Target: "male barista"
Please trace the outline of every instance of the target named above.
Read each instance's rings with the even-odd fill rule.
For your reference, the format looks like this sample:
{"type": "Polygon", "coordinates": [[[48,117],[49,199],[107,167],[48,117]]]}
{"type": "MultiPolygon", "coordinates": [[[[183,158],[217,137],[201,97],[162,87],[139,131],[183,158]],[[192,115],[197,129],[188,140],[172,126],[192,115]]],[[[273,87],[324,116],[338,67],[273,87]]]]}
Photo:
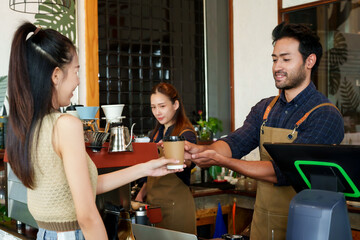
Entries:
{"type": "Polygon", "coordinates": [[[316,90],[315,86],[311,80],[311,75],[318,67],[322,53],[322,47],[317,36],[308,28],[303,25],[282,23],[273,30],[273,43],[274,47],[272,55],[273,63],[272,69],[276,87],[281,90],[279,96],[266,98],[257,103],[251,110],[245,121],[243,126],[216,142],[208,146],[191,144],[187,142],[185,148],[186,152],[185,158],[192,161],[202,168],[217,165],[231,169],[239,173],[259,180],[251,230],[250,237],[255,240],[272,239],[272,233],[276,239],[285,239],[289,204],[295,193],[292,187],[288,185],[284,177],[263,147],[263,142],[329,144],[337,144],[341,142],[344,136],[344,128],[342,116],[337,109],[326,97],[316,90]],[[260,150],[261,161],[245,161],[239,159],[259,146],[260,150]]]}

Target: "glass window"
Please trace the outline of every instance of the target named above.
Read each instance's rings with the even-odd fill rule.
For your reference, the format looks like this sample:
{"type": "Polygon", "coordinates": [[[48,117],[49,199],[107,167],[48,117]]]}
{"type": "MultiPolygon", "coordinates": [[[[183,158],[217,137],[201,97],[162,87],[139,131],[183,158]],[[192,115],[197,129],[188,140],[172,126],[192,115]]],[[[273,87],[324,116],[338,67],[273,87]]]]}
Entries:
{"type": "Polygon", "coordinates": [[[323,53],[323,57],[317,73],[313,79],[319,90],[325,94],[338,108],[344,116],[344,124],[346,135],[343,143],[352,143],[360,144],[360,134],[351,134],[360,132],[360,34],[360,2],[357,0],[344,0],[336,2],[289,12],[283,14],[283,19],[289,22],[296,23],[306,23],[319,35],[324,49],[323,53]]]}

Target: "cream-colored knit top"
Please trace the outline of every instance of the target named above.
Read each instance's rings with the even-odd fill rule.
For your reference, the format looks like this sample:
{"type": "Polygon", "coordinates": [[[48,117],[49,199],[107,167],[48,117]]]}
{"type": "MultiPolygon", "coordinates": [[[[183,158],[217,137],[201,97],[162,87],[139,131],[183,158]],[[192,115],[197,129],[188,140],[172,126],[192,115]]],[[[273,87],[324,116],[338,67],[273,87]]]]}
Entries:
{"type": "MultiPolygon", "coordinates": [[[[76,216],[75,208],[70,189],[66,177],[62,159],[54,151],[52,143],[52,138],[53,128],[56,121],[61,115],[61,113],[53,113],[46,116],[43,120],[39,137],[38,146],[34,145],[32,148],[32,161],[34,168],[34,190],[28,189],[28,207],[30,212],[36,221],[39,227],[53,231],[70,231],[80,229],[76,216]]],[[[88,155],[88,167],[95,200],[96,193],[97,173],[97,168],[88,155]]],[[[35,140],[37,135],[35,132],[35,140]]]]}

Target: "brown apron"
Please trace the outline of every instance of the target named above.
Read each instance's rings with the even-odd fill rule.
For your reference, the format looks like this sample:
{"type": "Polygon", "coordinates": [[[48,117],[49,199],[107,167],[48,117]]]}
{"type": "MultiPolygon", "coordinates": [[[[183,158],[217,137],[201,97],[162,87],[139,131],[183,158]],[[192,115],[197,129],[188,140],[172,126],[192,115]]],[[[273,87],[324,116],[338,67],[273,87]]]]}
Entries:
{"type": "Polygon", "coordinates": [[[153,206],[161,206],[162,222],[161,222],[155,226],[193,234],[196,234],[196,226],[195,205],[193,197],[188,186],[179,178],[174,174],[170,174],[160,177],[148,177],[147,184],[147,202],[153,206]]]}
{"type": "MultiPolygon", "coordinates": [[[[279,240],[286,239],[286,233],[287,219],[290,201],[297,194],[291,186],[275,186],[271,183],[263,181],[258,181],[256,199],[250,235],[251,240],[279,240]]],[[[321,104],[313,108],[300,119],[295,125],[295,129],[286,129],[269,127],[265,126],[266,121],[271,109],[276,102],[279,96],[277,96],[269,105],[264,113],[263,122],[260,132],[260,153],[261,161],[268,161],[272,159],[262,145],[266,142],[277,143],[292,143],[297,137],[297,129],[302,122],[309,116],[311,112],[320,107],[329,105],[336,108],[333,104],[327,103],[321,104]]]]}
{"type": "MultiPolygon", "coordinates": [[[[162,221],[155,226],[193,234],[196,234],[196,216],[195,203],[189,187],[175,174],[170,174],[160,177],[148,177],[146,186],[147,188],[147,203],[153,206],[161,206],[162,221]]],[[[180,136],[185,130],[179,134],[180,136]]]]}

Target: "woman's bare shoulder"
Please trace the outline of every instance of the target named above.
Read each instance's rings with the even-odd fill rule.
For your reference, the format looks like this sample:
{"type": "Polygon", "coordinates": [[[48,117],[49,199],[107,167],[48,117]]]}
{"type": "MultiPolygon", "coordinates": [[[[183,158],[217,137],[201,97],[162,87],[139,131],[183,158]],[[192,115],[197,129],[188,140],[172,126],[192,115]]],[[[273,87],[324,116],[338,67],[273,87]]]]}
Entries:
{"type": "Polygon", "coordinates": [[[69,114],[62,114],[57,120],[55,124],[55,131],[58,130],[62,132],[74,133],[80,131],[82,132],[83,130],[83,125],[80,119],[69,114]]]}

